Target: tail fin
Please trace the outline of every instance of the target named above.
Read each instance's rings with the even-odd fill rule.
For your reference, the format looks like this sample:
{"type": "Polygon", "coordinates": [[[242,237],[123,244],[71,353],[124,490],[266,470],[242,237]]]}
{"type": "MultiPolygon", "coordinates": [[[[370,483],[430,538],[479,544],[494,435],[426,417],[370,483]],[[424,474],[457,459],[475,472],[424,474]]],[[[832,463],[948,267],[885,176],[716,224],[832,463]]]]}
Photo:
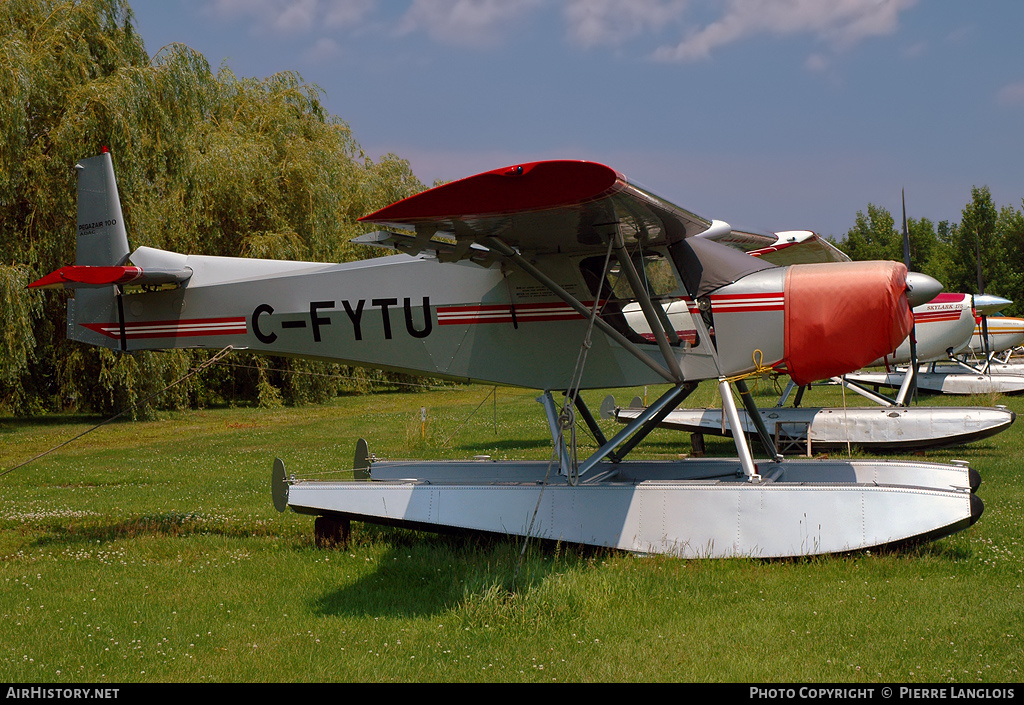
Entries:
{"type": "Polygon", "coordinates": [[[131,256],[110,152],[105,150],[100,155],[83,159],[76,165],[78,203],[75,265],[61,268],[30,284],[29,288],[70,288],[76,291],[75,297],[68,300],[67,334],[69,339],[85,343],[124,351],[128,350],[128,336],[124,310],[124,285],[150,287],[179,286],[191,277],[192,270],[178,262],[177,256],[171,259],[171,268],[161,268],[162,259],[150,257],[158,266],[144,270],[140,267],[126,264],[131,256]]]}
{"type": "MultiPolygon", "coordinates": [[[[105,150],[100,155],[80,160],[76,165],[78,198],[75,266],[113,267],[124,264],[128,259],[130,251],[110,152],[105,150]]],[[[107,285],[100,288],[80,288],[68,303],[68,337],[78,341],[124,351],[127,344],[123,332],[124,313],[120,285],[107,285]],[[87,322],[117,322],[121,330],[116,339],[80,325],[87,322]]]]}
{"type": "Polygon", "coordinates": [[[101,266],[117,266],[125,263],[130,253],[111,156],[108,150],[97,156],[83,159],[76,165],[78,202],[76,265],[101,266]]]}
{"type": "Polygon", "coordinates": [[[125,331],[121,283],[137,276],[140,271],[137,267],[123,266],[129,257],[130,251],[110,153],[105,149],[100,155],[83,159],[76,165],[78,205],[77,212],[76,261],[74,266],[64,267],[30,284],[29,288],[72,288],[77,294],[67,302],[67,334],[69,339],[123,351],[127,349],[125,331]]]}

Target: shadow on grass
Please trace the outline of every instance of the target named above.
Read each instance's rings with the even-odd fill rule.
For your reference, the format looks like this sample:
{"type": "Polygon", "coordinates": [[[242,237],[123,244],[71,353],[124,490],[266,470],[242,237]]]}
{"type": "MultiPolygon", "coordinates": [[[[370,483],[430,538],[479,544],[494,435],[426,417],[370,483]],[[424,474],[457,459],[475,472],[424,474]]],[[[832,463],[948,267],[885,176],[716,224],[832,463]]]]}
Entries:
{"type": "Polygon", "coordinates": [[[137,538],[145,536],[171,537],[214,536],[243,539],[264,536],[280,536],[279,527],[268,524],[229,523],[198,513],[167,512],[140,516],[113,522],[83,520],[79,523],[64,523],[50,527],[49,533],[35,539],[31,544],[37,547],[68,546],[137,538]]]}
{"type": "MultiPolygon", "coordinates": [[[[354,530],[354,541],[343,552],[358,558],[368,546],[387,544],[387,550],[373,553],[374,568],[356,580],[328,590],[310,600],[309,607],[313,614],[324,617],[365,617],[387,619],[429,618],[454,614],[466,624],[512,622],[543,614],[554,620],[560,610],[548,605],[550,595],[544,584],[581,568],[587,571],[605,558],[626,554],[609,549],[531,540],[520,564],[521,539],[483,534],[441,535],[367,525],[354,530]]],[[[777,559],[738,558],[724,560],[736,566],[777,565],[806,565],[839,566],[863,560],[882,565],[906,565],[913,569],[922,558],[950,564],[971,559],[971,550],[961,542],[940,541],[830,556],[777,559]]],[[[723,562],[717,559],[679,562],[707,566],[723,562]]],[[[648,561],[676,561],[668,556],[650,556],[648,561]]]]}
{"type": "MultiPolygon", "coordinates": [[[[93,413],[67,413],[65,414],[49,414],[37,416],[15,417],[0,418],[0,431],[25,428],[48,427],[71,425],[85,425],[89,426],[98,424],[104,421],[109,417],[93,413]]],[[[108,423],[130,423],[131,419],[126,417],[122,417],[108,423]]]]}
{"type": "Polygon", "coordinates": [[[311,601],[311,611],[322,616],[346,616],[402,618],[432,616],[451,612],[482,600],[499,604],[513,602],[543,582],[547,577],[599,555],[608,554],[608,550],[535,540],[528,541],[524,553],[522,539],[492,534],[462,532],[435,534],[366,525],[346,550],[359,554],[360,544],[386,542],[392,547],[375,560],[376,569],[352,583],[327,592],[311,601]]]}

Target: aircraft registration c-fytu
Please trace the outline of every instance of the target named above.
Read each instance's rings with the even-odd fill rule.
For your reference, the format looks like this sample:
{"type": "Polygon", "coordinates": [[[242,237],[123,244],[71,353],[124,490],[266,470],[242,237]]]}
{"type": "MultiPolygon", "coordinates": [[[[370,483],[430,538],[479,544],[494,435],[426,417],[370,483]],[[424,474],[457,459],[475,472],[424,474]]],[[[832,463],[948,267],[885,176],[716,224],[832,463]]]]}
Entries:
{"type": "Polygon", "coordinates": [[[798,384],[845,374],[892,353],[912,330],[912,307],[935,297],[942,286],[896,262],[842,262],[821,239],[741,233],[722,221],[706,219],[643,190],[609,167],[585,161],[542,161],[486,172],[422,192],[360,219],[381,228],[356,240],[396,251],[388,256],[341,264],[216,257],[129,247],[109,152],[79,162],[77,260],[31,286],[74,288],[67,328],[70,339],[123,351],[231,347],[271,355],[300,356],[434,377],[536,388],[552,433],[553,461],[383,461],[359,443],[352,481],[308,480],[274,462],[274,505],[317,517],[318,538],[343,536],[351,520],[500,533],[689,557],[790,556],[843,552],[940,537],[970,526],[981,516],[977,474],[964,464],[783,458],[764,428],[758,430],[767,458],[755,460],[744,433],[736,433],[737,458],[646,461],[628,455],[703,379],[718,384],[729,425],[742,429],[733,386],[749,412],[756,411],[743,378],[770,370],[786,373],[798,384]],[[669,390],[613,436],[607,438],[578,394],[580,390],[663,384],[669,390]],[[565,421],[586,423],[601,447],[581,461],[566,443],[565,421]],[[778,267],[771,254],[802,242],[808,263],[778,267]],[[692,330],[675,330],[666,313],[674,304],[691,310],[692,330]],[[641,335],[622,312],[638,304],[646,321],[641,335]],[[565,393],[561,411],[553,393],[565,393]]]}

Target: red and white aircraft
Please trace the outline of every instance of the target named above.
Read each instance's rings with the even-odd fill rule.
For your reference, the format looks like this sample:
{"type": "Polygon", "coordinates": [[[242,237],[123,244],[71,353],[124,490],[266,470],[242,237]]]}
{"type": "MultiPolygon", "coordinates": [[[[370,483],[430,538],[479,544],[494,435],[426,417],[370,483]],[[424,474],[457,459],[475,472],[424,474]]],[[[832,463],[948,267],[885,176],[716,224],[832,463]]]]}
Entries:
{"type": "Polygon", "coordinates": [[[78,163],[79,207],[76,262],[35,283],[76,289],[67,317],[70,338],[123,351],[177,348],[246,349],[270,355],[302,356],[452,379],[536,388],[551,430],[553,461],[371,461],[364,444],[345,482],[302,478],[274,462],[276,505],[318,517],[317,535],[334,537],[351,519],[486,531],[693,557],[786,556],[838,552],[943,536],[973,524],[981,514],[977,475],[963,464],[783,459],[765,428],[758,429],[769,459],[755,461],[743,433],[734,434],[738,458],[670,462],[627,459],[638,443],[704,379],[718,384],[729,425],[742,427],[730,388],[765,370],[783,371],[799,383],[845,374],[894,352],[912,328],[911,307],[931,298],[899,262],[834,262],[779,267],[713,240],[732,229],[654,196],[604,165],[575,161],[534,162],[491,171],[425,191],[361,219],[384,229],[359,239],[400,253],[347,264],[273,261],[184,254],[128,245],[109,153],[78,163]],[[608,438],[583,403],[581,390],[660,384],[669,389],[639,417],[608,438]],[[679,336],[664,311],[678,301],[694,307],[693,335],[679,336]],[[600,445],[578,461],[571,428],[582,420],[600,445]],[[640,335],[622,313],[635,302],[653,339],[640,335]]]}
{"type": "MultiPolygon", "coordinates": [[[[896,350],[871,362],[868,367],[885,366],[886,373],[863,371],[831,378],[875,403],[871,405],[837,408],[800,406],[806,386],[797,387],[791,379],[775,407],[759,409],[762,423],[775,431],[775,442],[787,449],[803,448],[809,456],[813,449],[833,449],[855,445],[868,450],[917,450],[953,446],[984,439],[1011,427],[1016,415],[1005,407],[910,407],[907,403],[917,388],[932,392],[933,386],[951,383],[927,370],[920,370],[914,378],[894,366],[949,360],[968,349],[977,313],[991,313],[1012,302],[998,297],[937,292],[942,288],[933,280],[922,278],[915,285],[938,295],[914,307],[914,331],[896,350]],[[894,400],[878,394],[878,386],[899,387],[894,400]],[[796,388],[795,405],[784,406],[796,388]],[[873,384],[874,392],[863,385],[882,381],[890,384],[873,384]]],[[[779,265],[830,261],[850,262],[847,255],[810,231],[763,233],[711,231],[700,234],[779,265]]],[[[703,434],[732,435],[720,408],[675,409],[663,418],[661,426],[691,433],[695,452],[703,452],[703,434]]],[[[696,335],[690,316],[698,314],[693,306],[674,301],[665,308],[680,337],[696,335]]],[[[635,398],[628,407],[617,407],[612,396],[601,405],[602,416],[626,423],[642,413],[643,403],[635,398]]],[[[625,309],[632,326],[648,336],[639,307],[634,304],[625,309]]],[[[747,435],[757,433],[752,415],[741,417],[747,435]]],[[[1024,376],[1015,378],[1024,386],[1024,376]]]]}
{"type": "Polygon", "coordinates": [[[987,341],[983,336],[982,323],[979,316],[971,339],[970,348],[975,355],[986,355],[994,356],[1024,345],[1024,318],[1005,316],[999,313],[991,313],[986,316],[987,341]]]}
{"type": "MultiPolygon", "coordinates": [[[[1024,342],[1024,319],[1001,316],[998,312],[1013,302],[997,296],[984,294],[971,296],[964,295],[972,304],[972,328],[965,345],[947,351],[946,355],[921,356],[916,381],[918,390],[936,394],[971,395],[1000,393],[1012,395],[1024,393],[1024,365],[994,361],[995,355],[1010,350],[1024,342]],[[982,355],[982,362],[974,362],[969,357],[982,355]],[[983,335],[983,328],[987,330],[987,341],[983,335]]],[[[889,369],[893,363],[906,365],[909,361],[905,359],[875,361],[874,366],[886,365],[885,372],[863,371],[847,375],[846,379],[857,384],[875,387],[900,387],[905,383],[907,367],[889,369]]]]}
{"type": "MultiPolygon", "coordinates": [[[[1015,422],[1015,413],[1003,406],[975,407],[909,406],[906,401],[910,389],[904,372],[873,373],[862,371],[832,379],[872,401],[873,405],[836,408],[801,405],[806,387],[798,388],[791,380],[775,406],[758,409],[763,423],[774,435],[776,444],[788,450],[798,449],[810,455],[814,449],[828,450],[855,445],[865,450],[884,451],[933,449],[959,445],[984,439],[1008,429],[1015,422]],[[863,386],[876,378],[889,379],[900,389],[895,399],[889,399],[863,386]],[[794,406],[785,406],[795,389],[796,393],[794,406]]],[[[909,364],[915,352],[921,361],[947,360],[951,354],[963,352],[968,347],[975,321],[970,294],[943,294],[914,308],[916,351],[911,350],[908,339],[890,354],[873,361],[870,366],[909,364]]],[[[695,452],[703,452],[703,435],[732,435],[720,407],[675,409],[662,419],[660,426],[690,433],[695,452]]],[[[608,397],[602,405],[602,416],[626,423],[638,416],[645,408],[638,398],[625,407],[617,407],[613,397],[608,397]]],[[[677,305],[670,310],[681,336],[694,335],[689,316],[696,311],[677,305]]],[[[753,417],[746,413],[740,417],[746,434],[753,435],[757,432],[753,417]]],[[[924,370],[916,381],[928,391],[934,377],[924,370]]],[[[643,325],[635,306],[627,312],[638,329],[643,325]]]]}

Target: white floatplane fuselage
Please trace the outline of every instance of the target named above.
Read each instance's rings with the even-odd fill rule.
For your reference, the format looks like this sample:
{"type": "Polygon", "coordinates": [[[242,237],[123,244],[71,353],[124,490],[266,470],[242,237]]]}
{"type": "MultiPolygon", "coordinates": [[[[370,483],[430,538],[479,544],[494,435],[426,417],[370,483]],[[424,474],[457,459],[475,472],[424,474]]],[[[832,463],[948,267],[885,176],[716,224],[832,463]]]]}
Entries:
{"type": "Polygon", "coordinates": [[[767,366],[803,383],[848,372],[894,350],[912,328],[911,301],[921,291],[901,263],[832,262],[779,267],[712,240],[733,233],[727,223],[708,220],[646,192],[602,164],[566,161],[521,164],[435,187],[362,219],[386,229],[359,240],[403,253],[358,263],[326,264],[187,255],[146,248],[129,249],[109,153],[78,163],[79,221],[76,263],[40,279],[33,286],[75,289],[68,313],[69,338],[120,351],[205,348],[311,358],[430,376],[538,388],[554,451],[551,463],[433,461],[402,463],[356,459],[344,482],[309,479],[274,462],[274,505],[317,516],[318,537],[353,519],[440,529],[460,528],[692,557],[793,556],[850,551],[942,536],[971,525],[981,514],[977,477],[966,465],[884,461],[790,461],[772,450],[765,461],[755,460],[743,432],[734,434],[737,459],[653,463],[625,456],[703,380],[716,381],[730,427],[742,428],[730,389],[767,366]],[[666,381],[669,391],[608,439],[577,394],[580,389],[630,387],[666,381]],[[658,307],[671,300],[694,306],[693,335],[678,335],[658,307]],[[566,428],[585,421],[600,447],[579,461],[566,428]],[[623,320],[621,307],[635,301],[642,309],[652,342],[623,320]],[[552,391],[565,392],[565,404],[556,404],[552,391]]]}

